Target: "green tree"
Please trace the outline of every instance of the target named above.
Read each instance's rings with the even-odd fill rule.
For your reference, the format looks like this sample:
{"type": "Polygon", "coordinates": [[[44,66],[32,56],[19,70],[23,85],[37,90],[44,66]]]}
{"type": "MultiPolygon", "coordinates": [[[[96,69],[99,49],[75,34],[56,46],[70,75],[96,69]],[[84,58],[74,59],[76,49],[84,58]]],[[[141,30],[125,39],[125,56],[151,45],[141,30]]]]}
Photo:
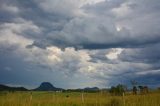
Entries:
{"type": "Polygon", "coordinates": [[[110,90],[110,94],[111,93],[115,95],[123,95],[124,92],[125,94],[126,88],[127,87],[121,84],[118,84],[116,87],[112,86],[110,90]]]}

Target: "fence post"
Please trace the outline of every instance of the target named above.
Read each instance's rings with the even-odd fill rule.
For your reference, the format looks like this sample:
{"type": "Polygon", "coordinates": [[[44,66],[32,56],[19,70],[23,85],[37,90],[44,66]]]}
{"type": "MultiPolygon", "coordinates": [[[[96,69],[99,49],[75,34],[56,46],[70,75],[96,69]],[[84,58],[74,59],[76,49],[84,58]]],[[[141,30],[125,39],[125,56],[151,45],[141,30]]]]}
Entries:
{"type": "Polygon", "coordinates": [[[125,106],[125,95],[123,91],[123,106],[125,106]]]}
{"type": "Polygon", "coordinates": [[[30,94],[29,106],[31,106],[32,96],[32,91],[30,94]]]}
{"type": "Polygon", "coordinates": [[[84,103],[84,95],[82,91],[81,100],[82,98],[82,103],[84,103]]]}

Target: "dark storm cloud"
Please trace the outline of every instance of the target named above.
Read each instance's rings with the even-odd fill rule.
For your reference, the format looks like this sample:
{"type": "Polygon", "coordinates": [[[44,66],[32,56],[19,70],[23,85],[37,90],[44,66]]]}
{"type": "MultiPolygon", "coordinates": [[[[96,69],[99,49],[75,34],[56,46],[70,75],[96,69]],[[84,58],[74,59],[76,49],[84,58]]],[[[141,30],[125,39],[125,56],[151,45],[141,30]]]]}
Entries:
{"type": "Polygon", "coordinates": [[[154,85],[158,85],[160,64],[160,48],[159,50],[160,42],[160,11],[159,13],[160,4],[160,0],[108,0],[92,4],[86,4],[79,0],[11,0],[0,0],[0,70],[1,83],[8,83],[13,81],[14,84],[20,83],[21,84],[33,84],[32,79],[37,83],[43,80],[52,81],[56,81],[58,85],[67,87],[77,85],[77,82],[84,86],[86,85],[94,79],[98,80],[101,83],[107,83],[107,86],[120,83],[129,83],[133,79],[141,81],[144,84],[151,84],[153,80],[154,85]],[[117,51],[112,52],[112,48],[121,48],[123,51],[113,58],[117,51]],[[68,84],[59,83],[67,80],[68,84]],[[86,80],[87,84],[82,84],[86,80]],[[111,58],[107,57],[108,53],[111,58]],[[30,79],[26,78],[30,77],[30,79]]]}
{"type": "MultiPolygon", "coordinates": [[[[139,4],[142,3],[137,1],[129,2],[125,0],[118,1],[114,0],[109,2],[110,1],[105,1],[102,3],[98,3],[92,6],[88,5],[87,4],[85,8],[81,7],[86,11],[93,10],[93,15],[101,14],[99,15],[107,18],[100,21],[100,17],[90,18],[83,16],[77,16],[72,13],[75,7],[66,10],[71,13],[69,15],[60,11],[64,10],[58,7],[57,11],[53,11],[54,8],[49,8],[50,4],[46,10],[40,6],[42,4],[47,5],[47,3],[56,3],[51,1],[42,2],[32,1],[16,1],[16,0],[11,2],[7,1],[3,1],[1,5],[11,6],[15,6],[19,10],[18,15],[15,15],[15,18],[19,16],[20,17],[27,20],[31,20],[35,24],[40,27],[43,31],[37,35],[39,35],[37,38],[35,33],[28,34],[29,30],[24,36],[34,38],[35,42],[33,45],[38,46],[43,48],[49,45],[55,45],[64,48],[68,46],[70,47],[90,49],[102,49],[114,47],[131,47],[144,45],[152,43],[159,42],[159,33],[153,33],[158,31],[158,26],[155,24],[156,29],[153,29],[154,32],[144,33],[135,28],[136,26],[139,27],[137,23],[139,20],[144,19],[144,21],[148,21],[152,15],[159,15],[159,13],[155,11],[155,8],[158,7],[158,3],[146,1],[144,4],[139,4]],[[122,27],[121,31],[117,32],[116,27],[116,23],[120,23],[119,22],[118,16],[113,16],[114,14],[113,10],[118,8],[121,13],[123,8],[123,4],[128,3],[126,7],[130,8],[130,13],[122,15],[124,18],[130,15],[137,14],[137,20],[133,21],[135,24],[125,21],[121,24],[127,24],[127,26],[122,27]],[[133,26],[134,30],[140,33],[136,33],[126,27],[130,25],[133,26]],[[100,12],[106,12],[112,14],[111,17],[100,12]],[[132,8],[131,3],[137,6],[136,8],[132,8]],[[144,9],[146,5],[150,5],[148,4],[153,4],[150,6],[148,6],[146,10],[144,9]],[[148,14],[148,18],[143,17],[141,14],[146,15],[148,14]],[[99,35],[100,40],[97,40],[97,35],[99,35]],[[76,38],[79,40],[75,43],[76,38]],[[39,44],[43,41],[45,41],[41,44],[39,44]],[[141,39],[138,37],[141,36],[141,39]],[[154,11],[151,13],[150,11],[154,11]],[[144,36],[148,36],[147,38],[144,36]],[[92,28],[89,27],[92,26],[92,28]]],[[[4,12],[5,10],[2,9],[2,16],[8,18],[14,18],[10,13],[4,12]],[[5,16],[10,15],[12,16],[5,16]]],[[[158,23],[159,21],[158,16],[157,17],[153,17],[155,21],[151,23],[145,25],[152,27],[154,22],[158,23]]],[[[142,28],[139,28],[143,31],[145,26],[141,25],[142,28]]],[[[134,16],[130,18],[133,19],[134,16]]]]}
{"type": "MultiPolygon", "coordinates": [[[[123,1],[118,1],[114,0],[116,1],[104,1],[106,2],[96,4],[90,7],[90,5],[86,5],[86,7],[82,8],[85,14],[90,15],[91,15],[91,17],[83,16],[72,16],[74,17],[66,21],[66,23],[62,23],[63,25],[62,29],[60,31],[58,30],[45,33],[46,37],[44,39],[49,42],[50,45],[55,45],[62,48],[69,47],[74,47],[78,49],[80,48],[89,49],[102,49],[116,47],[131,47],[144,46],[149,44],[153,44],[159,42],[160,37],[159,32],[159,25],[157,24],[160,21],[158,17],[160,14],[155,9],[155,7],[158,7],[157,3],[152,1],[145,1],[143,4],[142,1],[129,1],[121,0],[123,1]],[[136,8],[131,8],[131,4],[137,5],[136,6],[136,8]],[[120,31],[117,31],[117,27],[120,27],[120,31]],[[92,10],[94,12],[89,12],[92,10]],[[124,9],[128,8],[128,10],[124,9]]],[[[39,39],[38,38],[36,42],[43,42],[39,39]]],[[[53,13],[52,16],[54,17],[53,13]]]]}
{"type": "Polygon", "coordinates": [[[160,51],[159,47],[160,45],[159,43],[157,44],[151,45],[147,47],[142,48],[128,49],[124,50],[119,56],[119,59],[123,61],[131,62],[140,63],[145,63],[153,65],[153,69],[159,69],[160,67],[160,65],[158,65],[160,61],[160,57],[159,53],[160,55],[160,51]]]}
{"type": "Polygon", "coordinates": [[[152,73],[144,75],[141,75],[136,78],[135,78],[138,82],[139,80],[139,85],[142,85],[140,84],[144,85],[148,85],[153,88],[156,88],[154,87],[160,86],[159,82],[160,84],[160,79],[159,75],[160,77],[160,72],[158,73],[152,73]]]}
{"type": "Polygon", "coordinates": [[[2,9],[1,14],[2,20],[11,21],[16,18],[20,17],[26,20],[30,20],[41,29],[41,33],[36,34],[29,31],[24,32],[24,36],[31,38],[34,40],[33,46],[37,46],[43,48],[51,45],[55,45],[61,48],[70,47],[74,47],[77,49],[85,48],[83,49],[100,49],[120,47],[133,47],[142,46],[159,42],[160,37],[159,33],[159,29],[160,29],[158,24],[155,24],[160,22],[158,16],[160,16],[159,12],[156,10],[159,6],[156,1],[152,1],[146,0],[148,1],[139,0],[141,1],[114,0],[101,2],[94,5],[86,5],[80,8],[72,5],[72,1],[65,2],[65,0],[61,1],[66,3],[66,7],[55,7],[51,5],[57,5],[62,6],[61,3],[62,2],[46,0],[48,1],[38,1],[34,0],[24,1],[18,1],[16,0],[12,1],[6,0],[8,1],[2,1],[1,5],[5,5],[9,8],[13,7],[18,9],[17,14],[11,14],[11,11],[6,12],[7,10],[2,9]],[[117,31],[117,27],[121,28],[117,31]],[[64,12],[68,12],[68,14],[64,12]],[[154,20],[151,22],[149,21],[154,20]]]}
{"type": "MultiPolygon", "coordinates": [[[[67,16],[63,14],[60,14],[57,10],[57,12],[50,13],[46,12],[41,8],[39,6],[37,2],[32,0],[22,1],[12,0],[14,1],[6,0],[7,1],[2,0],[1,2],[1,6],[0,13],[1,11],[0,18],[1,23],[16,23],[15,20],[19,21],[18,17],[19,18],[30,21],[32,22],[43,30],[41,33],[36,34],[31,32],[32,31],[27,31],[23,32],[23,36],[30,38],[35,40],[35,42],[41,42],[42,39],[44,39],[46,43],[50,40],[48,35],[46,35],[50,32],[54,31],[58,31],[62,30],[63,27],[65,23],[69,21],[72,17],[71,16],[67,16]],[[11,9],[13,9],[15,8],[17,9],[17,13],[13,13],[15,12],[11,9]]],[[[43,44],[44,43],[40,44],[43,45],[43,44]]],[[[52,45],[52,43],[49,44],[52,45]]],[[[45,44],[44,46],[46,47],[45,44]]],[[[36,43],[35,44],[36,46],[36,43]]]]}

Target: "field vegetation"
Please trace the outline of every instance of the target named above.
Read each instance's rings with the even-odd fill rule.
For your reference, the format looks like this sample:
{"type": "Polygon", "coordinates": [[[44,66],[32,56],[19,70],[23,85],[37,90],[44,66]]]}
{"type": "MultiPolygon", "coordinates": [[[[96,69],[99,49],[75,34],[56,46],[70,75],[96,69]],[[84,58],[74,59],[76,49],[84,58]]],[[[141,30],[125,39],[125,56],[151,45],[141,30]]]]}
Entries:
{"type": "Polygon", "coordinates": [[[125,95],[121,96],[114,96],[107,92],[88,93],[76,92],[39,92],[35,91],[33,92],[29,91],[19,92],[8,92],[2,91],[4,92],[0,92],[0,106],[160,106],[160,92],[158,91],[151,92],[147,94],[140,94],[134,95],[131,93],[126,93],[125,95]]]}

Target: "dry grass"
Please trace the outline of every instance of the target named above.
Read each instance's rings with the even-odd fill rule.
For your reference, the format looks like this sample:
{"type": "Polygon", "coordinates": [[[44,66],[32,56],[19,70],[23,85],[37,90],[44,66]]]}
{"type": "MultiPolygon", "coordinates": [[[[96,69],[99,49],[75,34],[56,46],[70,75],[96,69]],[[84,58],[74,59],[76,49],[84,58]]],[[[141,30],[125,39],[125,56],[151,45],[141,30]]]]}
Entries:
{"type": "Polygon", "coordinates": [[[84,102],[82,99],[82,93],[64,93],[46,92],[32,92],[32,94],[29,92],[16,92],[12,93],[6,92],[0,92],[0,106],[160,106],[160,93],[158,92],[151,93],[146,95],[126,95],[124,98],[120,96],[112,96],[106,93],[84,93],[84,102]]]}

